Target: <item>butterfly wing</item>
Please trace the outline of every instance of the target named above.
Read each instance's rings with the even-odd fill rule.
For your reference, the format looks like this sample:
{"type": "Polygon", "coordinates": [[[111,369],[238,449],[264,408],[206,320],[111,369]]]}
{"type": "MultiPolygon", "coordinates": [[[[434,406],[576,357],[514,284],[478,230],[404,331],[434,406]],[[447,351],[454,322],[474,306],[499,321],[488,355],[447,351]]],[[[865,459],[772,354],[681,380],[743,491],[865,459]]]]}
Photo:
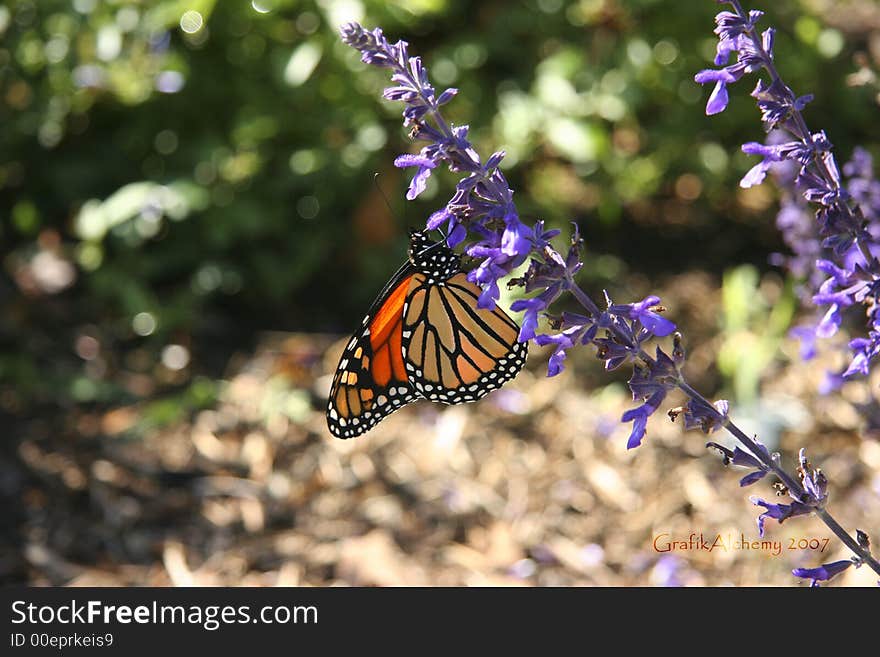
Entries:
{"type": "Polygon", "coordinates": [[[405,366],[415,392],[428,399],[449,404],[475,401],[515,377],[524,366],[528,345],[517,341],[519,329],[515,322],[499,308],[488,310],[478,308],[477,303],[481,289],[467,280],[465,273],[456,274],[443,283],[428,284],[424,275],[418,273],[413,276],[410,293],[405,305],[401,335],[405,366]]]}
{"type": "Polygon", "coordinates": [[[412,267],[406,264],[393,278],[380,295],[365,318],[359,331],[354,334],[343,352],[332,383],[327,410],[327,421],[330,432],[339,438],[352,438],[365,432],[386,416],[417,397],[408,379],[402,355],[402,329],[404,306],[414,279],[412,267]]]}

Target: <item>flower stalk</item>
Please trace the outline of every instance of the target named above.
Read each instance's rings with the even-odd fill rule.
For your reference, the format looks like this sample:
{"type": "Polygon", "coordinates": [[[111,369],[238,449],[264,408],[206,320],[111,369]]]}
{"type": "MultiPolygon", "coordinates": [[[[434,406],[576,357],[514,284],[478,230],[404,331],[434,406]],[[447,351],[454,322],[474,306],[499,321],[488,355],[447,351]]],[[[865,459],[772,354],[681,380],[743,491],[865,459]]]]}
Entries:
{"type": "MultiPolygon", "coordinates": [[[[646,434],[648,420],[660,407],[670,391],[679,390],[689,398],[686,406],[669,412],[672,419],[683,413],[686,428],[701,428],[706,434],[724,428],[746,449],[731,450],[709,443],[724,454],[725,461],[754,470],[741,480],[741,486],[753,484],[772,471],[793,500],[790,505],[753,500],[764,509],[757,522],[762,536],[767,518],[782,522],[788,518],[815,512],[854,553],[853,565],[867,564],[880,575],[880,564],[872,557],[868,544],[851,538],[826,510],[827,482],[820,470],[813,470],[801,453],[800,481],[781,467],[779,456],[768,452],[756,439],[751,439],[729,419],[727,401],[710,402],[688,384],[682,372],[685,356],[681,337],[674,323],[664,317],[659,297],[653,295],[635,303],[615,304],[606,293],[602,305],[576,284],[575,277],[583,265],[578,227],[574,225],[568,251],[560,252],[550,242],[561,231],[545,230],[542,220],[530,228],[521,222],[507,181],[499,167],[505,152],[496,152],[484,162],[467,138],[468,127],[449,124],[439,108],[454,97],[458,90],[448,88],[437,97],[419,57],[409,57],[407,42],[389,43],[379,28],[369,31],[354,22],[341,28],[342,40],[359,51],[363,62],[391,70],[393,86],[384,91],[385,98],[404,102],[403,121],[414,141],[426,142],[418,154],[401,155],[395,162],[396,166],[417,168],[406,195],[412,201],[424,190],[427,179],[441,163],[462,176],[451,199],[427,220],[427,229],[446,228],[446,242],[452,247],[464,243],[465,253],[481,261],[467,276],[483,289],[479,304],[490,309],[499,297],[498,281],[509,277],[508,286],[519,286],[530,296],[513,302],[511,310],[523,313],[519,340],[555,346],[547,366],[549,377],[563,371],[567,349],[591,344],[609,372],[628,364],[633,368],[628,384],[638,406],[625,412],[621,421],[633,423],[627,447],[638,447],[646,434]],[[567,291],[581,305],[584,313],[548,314],[551,305],[567,291]],[[657,344],[649,354],[648,343],[672,335],[673,347],[670,354],[657,344]],[[546,317],[556,333],[537,333],[540,316],[546,317]],[[522,277],[510,278],[514,270],[528,261],[528,268],[522,277]]],[[[757,60],[740,64],[733,72],[725,70],[714,75],[720,81],[709,104],[714,108],[727,104],[726,85],[757,65],[763,56],[757,52],[757,60]]],[[[844,569],[831,564],[803,576],[822,582],[844,569]]]]}
{"type": "Polygon", "coordinates": [[[722,112],[729,103],[727,87],[749,73],[765,71],[770,82],[760,78],[751,95],[756,99],[766,131],[776,136],[767,143],[749,142],[742,146],[743,152],[762,156],[762,160],[749,171],[740,183],[743,188],[761,184],[770,168],[786,162],[797,165],[798,175],[791,180],[794,192],[815,208],[818,236],[827,255],[813,261],[820,284],[810,299],[821,312],[821,318],[812,328],[800,327],[792,332],[802,340],[802,354],[809,359],[815,352],[815,341],[835,335],[841,327],[845,312],[862,308],[868,317],[868,336],[849,341],[851,356],[848,366],[841,372],[829,374],[822,390],[826,392],[836,389],[847,379],[868,374],[872,363],[880,353],[880,263],[877,257],[880,252],[880,226],[871,221],[844,184],[832,150],[832,145],[824,131],[810,132],[802,111],[812,99],[811,95],[798,97],[783,80],[774,61],[775,30],[771,27],[759,34],[756,24],[764,12],[744,10],[739,0],[727,0],[732,11],[722,11],[716,17],[716,33],[719,37],[715,64],[722,68],[702,70],[694,78],[700,84],[716,83],[705,110],[710,115],[722,112]],[[737,61],[727,64],[734,53],[737,61]]]}

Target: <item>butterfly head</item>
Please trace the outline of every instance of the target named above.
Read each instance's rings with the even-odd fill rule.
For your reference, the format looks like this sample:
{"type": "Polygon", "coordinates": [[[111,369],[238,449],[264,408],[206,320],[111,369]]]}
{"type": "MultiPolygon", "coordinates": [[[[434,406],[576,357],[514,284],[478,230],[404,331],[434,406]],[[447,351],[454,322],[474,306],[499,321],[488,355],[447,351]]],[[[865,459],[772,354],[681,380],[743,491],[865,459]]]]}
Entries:
{"type": "Polygon", "coordinates": [[[410,261],[419,271],[427,276],[430,281],[445,281],[461,271],[461,256],[457,254],[447,247],[443,241],[437,242],[428,237],[427,231],[420,231],[410,230],[410,245],[408,255],[410,261]]]}

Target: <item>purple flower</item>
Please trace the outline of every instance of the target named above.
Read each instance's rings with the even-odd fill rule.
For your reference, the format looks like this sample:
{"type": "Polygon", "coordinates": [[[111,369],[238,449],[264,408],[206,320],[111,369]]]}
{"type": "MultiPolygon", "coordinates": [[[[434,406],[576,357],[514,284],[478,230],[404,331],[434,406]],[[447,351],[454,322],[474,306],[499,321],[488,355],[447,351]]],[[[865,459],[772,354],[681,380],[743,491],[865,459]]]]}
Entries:
{"type": "Polygon", "coordinates": [[[823,472],[819,469],[812,469],[807,460],[805,449],[802,448],[799,453],[799,472],[804,489],[806,493],[810,498],[809,502],[814,506],[822,506],[827,498],[827,480],[823,472]]]}
{"type": "Polygon", "coordinates": [[[751,72],[765,65],[772,57],[774,30],[766,30],[760,48],[756,47],[749,37],[763,12],[753,11],[746,16],[724,10],[716,16],[716,27],[715,32],[719,38],[714,64],[720,67],[727,63],[732,53],[737,53],[737,61],[733,64],[717,70],[709,69],[699,72],[694,79],[699,84],[715,84],[706,107],[706,115],[721,113],[727,107],[729,100],[726,86],[737,81],[746,73],[751,72]]]}
{"type": "MultiPolygon", "coordinates": [[[[527,292],[541,290],[537,296],[516,301],[510,306],[513,311],[525,313],[519,339],[523,341],[535,337],[538,313],[547,310],[563,291],[571,288],[576,274],[582,266],[580,255],[581,240],[575,224],[570,247],[565,258],[549,244],[549,240],[556,235],[559,231],[543,231],[543,222],[539,222],[532,231],[523,233],[522,239],[529,242],[532,255],[528,270],[522,278],[513,282],[524,287],[527,292]]],[[[576,322],[580,328],[584,328],[585,324],[592,324],[592,320],[582,318],[584,322],[576,322]]],[[[564,353],[557,358],[557,362],[560,366],[556,373],[561,370],[561,361],[564,357],[564,353]]]]}
{"type": "Polygon", "coordinates": [[[831,393],[840,389],[845,382],[844,377],[840,374],[829,371],[825,373],[822,381],[818,387],[819,394],[826,395],[831,393]]]}
{"type": "Polygon", "coordinates": [[[479,300],[480,307],[492,309],[499,296],[498,280],[507,276],[524,262],[531,252],[533,231],[521,223],[514,209],[503,216],[504,227],[501,233],[487,230],[481,225],[473,225],[474,230],[483,236],[482,240],[468,247],[467,252],[471,257],[483,259],[479,266],[468,275],[470,281],[480,284],[484,291],[479,300]]]}
{"type": "Polygon", "coordinates": [[[531,251],[532,247],[533,230],[528,228],[520,222],[516,215],[512,214],[505,218],[505,226],[501,238],[501,254],[511,259],[514,268],[526,260],[525,259],[531,251]]]}
{"type": "Polygon", "coordinates": [[[880,288],[880,223],[871,220],[880,216],[880,183],[874,180],[871,158],[863,149],[855,151],[851,162],[844,166],[844,173],[852,179],[845,186],[828,137],[823,131],[810,132],[802,114],[812,96],[798,96],[781,80],[773,60],[774,30],[766,30],[759,38],[755,26],[761,12],[745,13],[738,3],[731,3],[733,10],[720,12],[716,17],[716,32],[719,42],[715,64],[722,69],[702,71],[694,78],[701,84],[714,82],[716,87],[707,107],[707,113],[716,113],[726,107],[728,100],[726,86],[738,80],[746,73],[764,69],[770,81],[759,79],[752,94],[758,105],[765,128],[771,133],[767,144],[749,142],[742,147],[744,152],[763,158],[742,179],[741,186],[746,188],[761,183],[771,169],[781,171],[777,177],[786,198],[777,220],[786,242],[796,255],[789,258],[777,257],[776,262],[788,265],[794,274],[803,280],[802,297],[817,306],[821,316],[812,332],[801,326],[793,332],[802,340],[802,354],[807,359],[816,354],[816,339],[833,336],[842,326],[846,309],[868,304],[869,337],[851,339],[852,359],[840,377],[867,375],[877,352],[878,340],[870,333],[876,330],[877,299],[880,288]],[[814,204],[815,221],[806,223],[806,204],[814,204]],[[734,52],[737,58],[735,63],[726,65],[734,52]]]}
{"type": "Polygon", "coordinates": [[[853,152],[851,160],[844,165],[843,172],[848,179],[847,184],[847,189],[850,195],[857,203],[870,223],[868,228],[875,240],[880,236],[880,226],[877,222],[880,218],[880,182],[874,177],[873,162],[871,155],[864,148],[856,147],[853,152]]]}
{"type": "Polygon", "coordinates": [[[840,311],[840,307],[836,304],[832,304],[828,309],[815,328],[815,335],[819,338],[828,338],[835,335],[842,322],[842,315],[840,311]]]}
{"type": "Polygon", "coordinates": [[[483,290],[478,300],[478,307],[485,309],[492,309],[500,295],[498,280],[506,276],[507,272],[496,262],[500,259],[497,255],[499,250],[487,247],[478,247],[469,249],[469,255],[476,257],[480,254],[486,256],[484,261],[476,268],[470,271],[467,276],[468,280],[481,286],[483,290]]]}
{"type": "Polygon", "coordinates": [[[344,43],[362,52],[362,62],[382,67],[390,67],[399,62],[402,53],[405,49],[407,44],[401,41],[392,46],[386,40],[381,29],[377,28],[372,31],[368,31],[358,24],[353,22],[342,25],[340,29],[341,37],[344,43]]]}
{"type": "Polygon", "coordinates": [[[750,95],[756,99],[757,105],[761,113],[761,118],[766,131],[769,132],[777,127],[795,129],[797,124],[792,122],[793,113],[802,111],[813,98],[812,94],[796,97],[792,90],[783,83],[781,79],[776,78],[769,85],[762,80],[758,80],[755,88],[750,95]]]}
{"type": "Polygon", "coordinates": [[[758,482],[766,476],[768,472],[767,470],[756,470],[741,478],[739,483],[740,487],[746,487],[758,482]]]}
{"type": "Polygon", "coordinates": [[[825,206],[833,206],[848,201],[848,194],[841,184],[839,172],[832,153],[824,153],[818,158],[821,163],[821,170],[811,166],[806,166],[802,168],[796,181],[799,188],[803,190],[804,197],[810,202],[825,206]]]}
{"type": "Polygon", "coordinates": [[[756,519],[760,537],[764,537],[764,528],[766,519],[775,519],[781,524],[785,520],[792,517],[808,514],[813,511],[813,507],[807,505],[796,501],[791,504],[774,504],[757,497],[749,498],[755,505],[764,507],[765,511],[756,519]]]}
{"type": "Polygon", "coordinates": [[[446,206],[444,208],[432,214],[429,218],[426,225],[429,230],[434,230],[439,228],[445,223],[447,232],[446,239],[447,245],[451,248],[453,248],[465,240],[467,236],[467,229],[460,223],[455,215],[450,212],[446,206]]]}
{"type": "Polygon", "coordinates": [[[842,375],[845,379],[857,374],[868,376],[871,362],[880,354],[880,333],[871,330],[868,338],[856,338],[850,341],[849,346],[853,353],[852,359],[849,365],[842,375]]]}
{"type": "Polygon", "coordinates": [[[730,52],[737,49],[736,43],[738,38],[756,25],[757,21],[765,13],[759,10],[751,10],[747,16],[724,10],[715,16],[716,27],[713,32],[719,36],[719,44],[715,62],[716,65],[723,65],[727,60],[730,52]]]}
{"type": "Polygon", "coordinates": [[[511,310],[515,312],[524,312],[519,335],[519,341],[526,341],[536,338],[536,331],[538,324],[538,313],[548,308],[549,302],[540,295],[533,298],[516,300],[511,305],[511,310]]]}
{"type": "Polygon", "coordinates": [[[652,295],[637,303],[611,306],[608,311],[609,313],[624,316],[639,323],[652,334],[660,337],[664,337],[672,333],[676,327],[674,323],[664,318],[656,312],[659,307],[660,298],[652,295]]]}
{"type": "MultiPolygon", "coordinates": [[[[559,229],[544,230],[544,221],[540,220],[535,223],[531,235],[527,237],[531,243],[531,250],[539,252],[551,246],[550,241],[561,233],[559,229]]],[[[577,225],[574,224],[575,235],[577,233],[577,225]]]]}
{"type": "Polygon", "coordinates": [[[726,85],[735,82],[738,78],[725,69],[719,70],[708,69],[700,72],[695,77],[695,81],[700,84],[716,83],[707,103],[706,110],[706,115],[713,115],[722,112],[728,106],[729,100],[726,85]]]}
{"type": "MultiPolygon", "coordinates": [[[[525,340],[535,338],[539,313],[547,308],[570,285],[581,264],[577,246],[580,242],[576,232],[568,256],[564,258],[554,250],[549,241],[560,231],[544,229],[543,221],[530,228],[520,221],[507,181],[499,168],[505,153],[499,150],[483,162],[468,140],[468,127],[448,124],[440,115],[439,107],[456,96],[456,90],[448,89],[437,98],[420,57],[409,57],[407,44],[402,41],[390,45],[379,28],[369,31],[352,22],[341,29],[343,41],[361,51],[363,61],[392,70],[392,85],[384,90],[385,98],[405,103],[404,124],[411,127],[411,138],[427,142],[418,155],[407,154],[396,158],[396,167],[417,167],[406,196],[412,201],[425,189],[428,178],[439,163],[445,163],[449,169],[462,175],[454,194],[445,207],[430,216],[426,225],[431,231],[445,227],[447,244],[452,248],[466,241],[469,232],[478,238],[464,248],[467,254],[481,262],[468,273],[468,279],[483,288],[477,304],[482,308],[493,308],[500,295],[499,282],[532,256],[529,271],[521,281],[527,292],[540,291],[534,298],[515,302],[513,310],[526,311],[519,338],[525,340]]],[[[645,308],[640,316],[661,333],[669,323],[645,308]]],[[[565,350],[563,345],[552,358],[550,371],[561,372],[565,350]]]]}
{"type": "Polygon", "coordinates": [[[452,171],[463,175],[453,196],[442,210],[431,215],[426,226],[433,231],[445,224],[447,245],[454,247],[466,240],[469,229],[482,238],[465,249],[469,255],[482,259],[481,265],[469,273],[469,279],[483,288],[479,303],[482,308],[492,308],[500,295],[498,281],[524,262],[537,238],[548,239],[542,228],[536,232],[520,223],[512,198],[512,192],[499,168],[505,152],[495,152],[483,163],[468,139],[468,127],[448,124],[439,113],[440,107],[456,96],[457,90],[447,89],[437,97],[420,57],[409,57],[407,42],[389,43],[379,28],[369,31],[352,22],[341,28],[342,41],[360,50],[364,62],[390,69],[393,86],[384,89],[384,98],[404,103],[404,125],[411,127],[410,135],[413,139],[427,142],[418,155],[406,154],[395,159],[395,166],[417,168],[406,195],[412,201],[424,190],[429,177],[439,164],[444,163],[452,171]],[[501,232],[486,226],[493,220],[500,220],[505,227],[501,232]]]}
{"type": "Polygon", "coordinates": [[[574,327],[555,335],[539,335],[535,336],[535,342],[541,346],[553,344],[556,348],[548,363],[548,377],[557,376],[564,368],[562,361],[566,358],[566,350],[574,346],[576,341],[572,338],[577,335],[579,328],[574,327]]]}
{"type": "Polygon", "coordinates": [[[828,563],[812,569],[806,568],[797,568],[792,570],[792,574],[797,577],[812,580],[811,587],[817,587],[820,581],[827,581],[840,574],[855,564],[853,560],[849,559],[828,563]]]}
{"type": "Polygon", "coordinates": [[[632,422],[633,426],[627,442],[627,449],[631,449],[640,446],[646,432],[648,418],[657,411],[660,404],[664,399],[666,395],[665,391],[657,391],[640,406],[625,412],[622,417],[622,422],[632,422]]]}
{"type": "Polygon", "coordinates": [[[729,402],[723,399],[717,401],[710,407],[695,400],[689,400],[684,409],[685,430],[689,430],[698,428],[705,433],[712,433],[722,428],[728,420],[729,402]]]}
{"type": "Polygon", "coordinates": [[[658,346],[656,350],[656,357],[645,364],[635,363],[633,369],[633,374],[628,384],[631,390],[634,401],[645,400],[641,406],[626,411],[622,417],[622,422],[633,422],[633,427],[626,448],[631,449],[640,445],[646,432],[648,418],[656,412],[669,391],[675,387],[678,380],[678,371],[675,362],[658,346]]]}
{"type": "Polygon", "coordinates": [[[756,440],[755,443],[758,452],[763,460],[759,460],[756,456],[736,447],[732,459],[732,464],[740,466],[766,469],[765,463],[770,460],[771,456],[767,449],[763,444],[756,440]]]}
{"type": "Polygon", "coordinates": [[[742,151],[748,154],[763,156],[763,160],[752,168],[741,181],[740,186],[746,188],[759,184],[764,180],[767,172],[774,163],[786,160],[793,160],[805,166],[810,163],[815,153],[829,149],[830,145],[821,133],[813,136],[813,140],[808,145],[796,140],[773,144],[763,144],[756,142],[748,142],[742,146],[742,151]]]}
{"type": "Polygon", "coordinates": [[[800,196],[786,195],[777,214],[776,225],[792,255],[773,254],[770,263],[787,268],[796,280],[798,294],[802,300],[809,302],[815,289],[820,285],[823,277],[815,268],[815,263],[824,253],[820,242],[818,226],[812,213],[808,212],[806,204],[800,196]]]}
{"type": "Polygon", "coordinates": [[[709,442],[706,446],[714,449],[722,454],[724,464],[740,466],[754,469],[754,471],[744,476],[739,482],[741,487],[749,486],[763,479],[771,470],[766,464],[772,458],[761,442],[755,441],[755,445],[764,460],[762,461],[754,455],[737,446],[732,450],[714,442],[709,442]]]}
{"type": "Polygon", "coordinates": [[[478,302],[481,308],[493,308],[500,295],[498,281],[510,274],[512,270],[521,265],[529,255],[531,247],[529,239],[531,231],[520,222],[514,211],[504,216],[504,230],[500,233],[489,230],[481,225],[472,226],[482,239],[466,248],[468,255],[482,260],[478,267],[469,272],[468,279],[480,285],[484,290],[478,302]]]}
{"type": "Polygon", "coordinates": [[[817,269],[830,276],[820,286],[818,291],[812,298],[817,305],[827,305],[828,309],[816,328],[816,335],[820,337],[829,337],[837,332],[842,322],[842,311],[848,307],[862,304],[868,299],[871,303],[871,310],[869,316],[872,326],[868,339],[857,338],[849,343],[853,353],[853,361],[847,369],[845,376],[851,376],[857,373],[867,374],[869,364],[876,354],[876,338],[875,334],[877,300],[880,293],[880,281],[871,271],[880,268],[875,258],[865,266],[857,264],[850,270],[844,269],[829,260],[820,259],[816,263],[817,269]]]}
{"type": "Polygon", "coordinates": [[[432,170],[437,166],[436,162],[426,157],[419,155],[401,155],[395,159],[394,164],[397,168],[417,167],[417,171],[410,184],[406,197],[409,200],[414,200],[419,194],[425,190],[427,182],[432,170]]]}
{"type": "Polygon", "coordinates": [[[801,325],[790,329],[789,334],[790,336],[800,340],[800,355],[801,359],[806,361],[814,358],[817,352],[816,347],[817,337],[815,327],[805,325],[801,325]]]}
{"type": "Polygon", "coordinates": [[[761,155],[764,159],[752,168],[741,180],[740,185],[743,188],[748,188],[762,183],[769,169],[772,164],[778,162],[782,159],[781,155],[776,147],[768,146],[755,142],[750,142],[743,145],[742,149],[744,153],[761,155]]]}
{"type": "Polygon", "coordinates": [[[644,399],[662,391],[666,392],[674,388],[678,378],[678,371],[674,361],[657,345],[655,358],[644,364],[636,362],[633,370],[633,374],[628,384],[635,400],[644,399]]]}
{"type": "Polygon", "coordinates": [[[791,490],[787,491],[794,501],[790,504],[774,504],[757,497],[750,498],[753,504],[764,507],[765,511],[759,516],[757,521],[759,533],[763,538],[765,520],[770,519],[776,519],[780,524],[789,518],[810,513],[815,509],[823,507],[827,499],[827,480],[821,470],[812,468],[806,458],[805,450],[801,449],[799,455],[799,466],[798,470],[803,488],[802,492],[791,490]]]}

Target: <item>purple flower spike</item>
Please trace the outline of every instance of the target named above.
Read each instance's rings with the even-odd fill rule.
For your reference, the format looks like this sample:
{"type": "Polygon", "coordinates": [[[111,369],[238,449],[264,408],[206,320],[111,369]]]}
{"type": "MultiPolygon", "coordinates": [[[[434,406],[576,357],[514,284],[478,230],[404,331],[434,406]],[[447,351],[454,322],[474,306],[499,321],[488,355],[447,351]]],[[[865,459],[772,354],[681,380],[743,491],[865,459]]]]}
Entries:
{"type": "Polygon", "coordinates": [[[519,222],[508,184],[498,167],[504,156],[503,151],[493,154],[484,165],[468,140],[468,127],[448,124],[440,115],[440,107],[454,98],[458,90],[447,89],[437,97],[421,58],[409,56],[407,42],[389,43],[379,28],[369,31],[354,22],[341,27],[342,40],[361,52],[363,61],[392,71],[392,85],[383,92],[386,98],[404,103],[404,124],[411,128],[412,139],[428,142],[417,155],[406,154],[394,161],[397,167],[418,167],[405,196],[412,201],[423,192],[431,173],[441,164],[463,175],[454,195],[443,210],[431,216],[427,225],[431,230],[446,226],[448,246],[454,247],[465,241],[470,229],[485,238],[467,249],[469,255],[485,259],[470,278],[484,289],[480,299],[480,307],[492,308],[499,297],[498,280],[507,276],[526,259],[530,249],[529,237],[532,232],[519,222]],[[505,233],[499,236],[494,230],[485,229],[485,223],[502,218],[506,227],[505,233]]]}
{"type": "Polygon", "coordinates": [[[724,66],[735,51],[738,55],[737,61],[733,64],[717,70],[709,69],[702,71],[695,76],[695,82],[702,84],[715,84],[706,107],[706,115],[713,115],[721,112],[727,107],[729,100],[726,86],[738,81],[744,74],[758,69],[771,58],[768,53],[772,52],[773,32],[769,31],[765,33],[761,51],[755,49],[749,41],[747,33],[753,29],[762,12],[752,10],[746,18],[734,12],[724,11],[717,15],[715,33],[720,37],[714,64],[718,66],[724,66]]]}
{"type": "MultiPolygon", "coordinates": [[[[792,257],[774,256],[776,262],[786,265],[803,284],[799,296],[818,307],[813,330],[800,326],[795,332],[802,342],[802,356],[807,360],[817,353],[817,339],[831,337],[839,331],[850,308],[866,307],[869,337],[850,340],[851,356],[849,366],[829,376],[828,381],[835,384],[852,376],[866,376],[880,352],[878,341],[871,333],[880,328],[880,260],[880,184],[874,178],[869,154],[858,148],[842,172],[852,180],[845,184],[833,153],[831,142],[824,131],[810,132],[802,113],[813,96],[797,96],[782,80],[772,59],[775,33],[772,27],[759,35],[755,26],[761,12],[744,12],[739,3],[729,3],[734,11],[721,11],[716,17],[716,33],[719,39],[715,64],[721,68],[701,71],[694,77],[699,84],[716,84],[706,109],[712,115],[728,106],[727,87],[748,73],[763,69],[770,81],[760,78],[751,94],[756,101],[766,130],[770,135],[767,143],[748,142],[741,148],[745,152],[762,158],[740,181],[743,189],[762,183],[771,170],[785,193],[777,222],[788,245],[795,252],[792,257]],[[727,65],[734,53],[737,61],[727,65]],[[832,275],[823,280],[822,272],[832,275]]],[[[825,393],[840,386],[823,385],[825,393]]]]}

